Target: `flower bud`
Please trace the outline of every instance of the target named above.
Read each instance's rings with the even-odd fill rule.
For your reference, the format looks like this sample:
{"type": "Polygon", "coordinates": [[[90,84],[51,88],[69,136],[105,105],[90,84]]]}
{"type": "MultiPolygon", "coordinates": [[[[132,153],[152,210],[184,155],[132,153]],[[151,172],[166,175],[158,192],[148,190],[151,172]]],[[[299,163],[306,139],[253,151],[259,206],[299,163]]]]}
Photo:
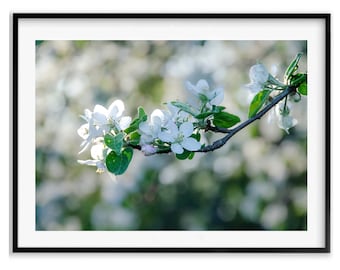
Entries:
{"type": "Polygon", "coordinates": [[[154,154],[158,151],[157,150],[154,146],[147,144],[145,145],[143,145],[141,149],[141,150],[144,154],[145,156],[149,156],[154,154]]]}

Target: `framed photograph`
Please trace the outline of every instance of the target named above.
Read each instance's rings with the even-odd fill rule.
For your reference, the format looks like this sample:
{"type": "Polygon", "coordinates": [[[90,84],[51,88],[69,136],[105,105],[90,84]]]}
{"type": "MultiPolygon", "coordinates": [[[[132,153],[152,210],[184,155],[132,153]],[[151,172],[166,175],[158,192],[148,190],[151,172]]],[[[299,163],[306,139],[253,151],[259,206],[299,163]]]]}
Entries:
{"type": "Polygon", "coordinates": [[[12,100],[13,138],[12,231],[14,252],[320,252],[330,252],[330,14],[164,14],[14,13],[12,46],[13,88],[12,100]]]}

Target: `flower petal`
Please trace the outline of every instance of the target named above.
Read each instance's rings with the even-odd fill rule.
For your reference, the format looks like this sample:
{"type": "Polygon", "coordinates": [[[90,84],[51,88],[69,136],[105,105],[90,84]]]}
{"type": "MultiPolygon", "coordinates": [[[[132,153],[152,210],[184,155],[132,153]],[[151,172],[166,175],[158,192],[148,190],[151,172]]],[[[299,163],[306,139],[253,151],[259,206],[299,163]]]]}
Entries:
{"type": "Polygon", "coordinates": [[[209,85],[207,81],[202,79],[198,81],[196,85],[196,89],[197,89],[199,93],[204,94],[208,92],[209,92],[209,85]]]}
{"type": "Polygon", "coordinates": [[[268,80],[269,74],[266,68],[263,64],[256,64],[251,67],[249,71],[249,76],[251,81],[257,83],[262,84],[266,82],[268,80]]]}
{"type": "Polygon", "coordinates": [[[150,135],[144,134],[142,134],[140,138],[140,144],[142,145],[151,143],[154,139],[154,137],[150,135]]]}
{"type": "Polygon", "coordinates": [[[139,124],[139,129],[142,133],[149,134],[147,135],[151,134],[151,129],[148,123],[147,122],[143,122],[139,124]]]}
{"type": "Polygon", "coordinates": [[[90,144],[91,143],[86,140],[82,142],[80,146],[81,148],[81,150],[77,153],[79,154],[83,153],[88,147],[90,144]]]}
{"type": "Polygon", "coordinates": [[[152,125],[156,127],[161,127],[162,123],[162,119],[158,116],[154,116],[151,118],[150,125],[152,125]]]}
{"type": "Polygon", "coordinates": [[[279,127],[280,128],[285,130],[288,135],[289,133],[289,129],[297,125],[298,121],[294,118],[289,115],[283,116],[285,115],[281,115],[278,119],[278,123],[277,123],[279,127]]]}
{"type": "Polygon", "coordinates": [[[95,124],[97,124],[102,125],[107,124],[107,116],[108,112],[107,111],[104,107],[100,105],[96,105],[93,113],[92,114],[92,119],[93,119],[95,124]]]}
{"type": "Polygon", "coordinates": [[[256,83],[254,82],[246,85],[245,86],[251,93],[256,94],[260,91],[262,90],[263,86],[262,84],[256,83]]]}
{"type": "Polygon", "coordinates": [[[173,143],[175,144],[171,144],[171,148],[172,152],[176,153],[177,154],[182,154],[184,151],[183,147],[179,144],[177,143],[173,143]]]}
{"type": "Polygon", "coordinates": [[[161,132],[158,134],[158,138],[163,141],[166,142],[173,142],[175,141],[175,137],[171,133],[167,132],[163,131],[165,132],[161,132]]]}
{"type": "Polygon", "coordinates": [[[84,124],[79,128],[78,128],[77,132],[78,134],[81,138],[86,140],[88,138],[89,134],[89,124],[87,123],[85,124],[84,124]]]}
{"type": "Polygon", "coordinates": [[[179,130],[184,136],[185,137],[190,137],[188,136],[192,135],[193,131],[193,124],[190,122],[185,122],[180,126],[179,130]]]}
{"type": "Polygon", "coordinates": [[[190,138],[185,138],[181,143],[182,146],[186,149],[190,151],[195,151],[200,149],[201,147],[201,145],[198,141],[193,138],[189,137],[190,138]]]}
{"type": "Polygon", "coordinates": [[[174,138],[178,136],[179,131],[177,126],[174,122],[170,121],[169,121],[166,126],[166,127],[171,134],[172,134],[174,138]]]}
{"type": "Polygon", "coordinates": [[[93,113],[94,111],[94,113],[98,113],[102,114],[107,115],[108,112],[106,108],[101,105],[97,105],[99,104],[95,105],[93,113]]]}
{"type": "Polygon", "coordinates": [[[122,115],[125,109],[125,107],[123,101],[119,100],[115,100],[109,107],[108,112],[108,117],[113,120],[119,119],[122,115]]]}
{"type": "Polygon", "coordinates": [[[154,118],[158,119],[156,121],[158,122],[159,121],[163,122],[161,121],[164,121],[165,116],[164,115],[163,111],[162,111],[159,109],[155,109],[151,114],[151,122],[155,121],[154,120],[154,118]]]}
{"type": "Polygon", "coordinates": [[[119,122],[119,126],[118,128],[122,130],[124,130],[129,127],[129,126],[131,122],[131,117],[127,116],[125,116],[121,118],[119,122]]]}
{"type": "Polygon", "coordinates": [[[197,97],[199,96],[199,93],[197,88],[195,87],[197,86],[195,86],[188,81],[185,84],[186,89],[193,95],[197,97]]]}
{"type": "Polygon", "coordinates": [[[85,117],[87,121],[92,118],[92,113],[89,109],[85,109],[84,113],[85,113],[84,117],[85,117]]]}
{"type": "Polygon", "coordinates": [[[91,157],[95,160],[103,160],[104,158],[103,152],[104,150],[104,144],[100,143],[98,144],[96,144],[91,147],[91,157]]]}
{"type": "Polygon", "coordinates": [[[214,97],[215,98],[211,99],[210,103],[213,105],[220,105],[222,102],[224,98],[224,93],[223,88],[218,88],[214,90],[214,97]]]}
{"type": "Polygon", "coordinates": [[[97,162],[99,161],[95,160],[77,160],[78,163],[83,165],[96,166],[97,166],[97,162]]]}

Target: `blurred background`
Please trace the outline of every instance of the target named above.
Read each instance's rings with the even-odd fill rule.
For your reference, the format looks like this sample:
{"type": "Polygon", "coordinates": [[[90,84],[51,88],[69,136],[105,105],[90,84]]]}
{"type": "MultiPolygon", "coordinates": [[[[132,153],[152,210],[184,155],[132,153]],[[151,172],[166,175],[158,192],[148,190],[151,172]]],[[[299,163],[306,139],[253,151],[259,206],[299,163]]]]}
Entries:
{"type": "MultiPolygon", "coordinates": [[[[238,133],[221,149],[207,154],[196,154],[193,160],[178,161],[173,155],[161,155],[146,157],[138,151],[134,152],[133,159],[127,171],[113,181],[108,173],[98,175],[95,168],[78,164],[77,159],[90,159],[89,150],[78,156],[81,140],[76,131],[85,122],[80,117],[86,108],[93,110],[96,103],[108,107],[114,99],[122,99],[126,107],[125,115],[136,116],[138,106],[142,105],[149,115],[156,108],[164,109],[163,103],[172,100],[186,100],[187,94],[184,85],[187,80],[195,84],[200,79],[206,79],[212,87],[223,87],[225,92],[224,104],[229,112],[237,115],[246,121],[250,99],[244,85],[249,83],[248,70],[254,63],[261,62],[282,81],[284,70],[299,51],[304,53],[300,66],[301,71],[306,71],[306,41],[36,41],[36,230],[303,230],[307,229],[307,100],[304,96],[299,104],[293,104],[292,114],[299,122],[288,135],[265,117],[238,133]]],[[[218,135],[207,134],[205,141],[213,141],[218,135]]]]}

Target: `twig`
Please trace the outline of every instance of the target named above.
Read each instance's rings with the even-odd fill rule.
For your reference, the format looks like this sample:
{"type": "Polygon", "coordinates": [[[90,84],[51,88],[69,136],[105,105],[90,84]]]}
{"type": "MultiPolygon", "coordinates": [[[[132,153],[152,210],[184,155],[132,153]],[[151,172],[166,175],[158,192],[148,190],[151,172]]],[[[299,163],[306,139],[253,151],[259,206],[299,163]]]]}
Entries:
{"type": "Polygon", "coordinates": [[[230,133],[231,131],[231,129],[226,128],[222,128],[214,126],[211,126],[211,123],[209,119],[207,122],[207,127],[206,125],[205,131],[211,131],[221,133],[230,133]]]}
{"type": "Polygon", "coordinates": [[[278,95],[272,99],[270,103],[254,116],[250,118],[243,122],[235,128],[229,130],[228,134],[224,137],[216,141],[212,144],[204,147],[194,152],[208,152],[213,151],[221,147],[231,138],[237,133],[250,124],[257,120],[261,118],[271,109],[278,103],[283,99],[287,97],[290,94],[297,90],[296,89],[291,87],[288,87],[278,95]]]}

